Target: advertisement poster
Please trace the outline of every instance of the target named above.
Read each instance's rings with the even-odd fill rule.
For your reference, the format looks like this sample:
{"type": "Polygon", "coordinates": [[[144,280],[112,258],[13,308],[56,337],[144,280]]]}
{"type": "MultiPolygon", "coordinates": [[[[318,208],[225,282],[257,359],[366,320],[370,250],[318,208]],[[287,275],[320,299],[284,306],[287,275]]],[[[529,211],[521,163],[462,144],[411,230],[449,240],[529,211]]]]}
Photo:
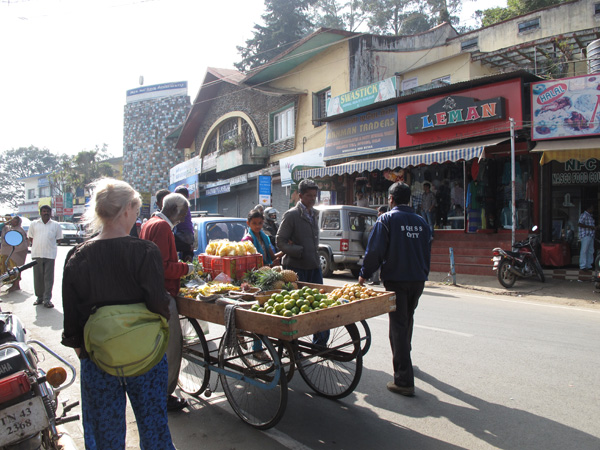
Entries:
{"type": "Polygon", "coordinates": [[[189,193],[188,201],[194,200],[198,198],[197,181],[197,174],[192,176],[188,177],[170,185],[169,188],[170,192],[174,192],[176,188],[182,186],[187,188],[189,193]]]}
{"type": "Polygon", "coordinates": [[[321,147],[316,149],[307,151],[287,158],[283,158],[279,161],[282,186],[289,186],[294,183],[292,176],[294,169],[302,166],[319,167],[325,167],[325,163],[323,159],[324,153],[324,148],[321,147]]]}
{"type": "Polygon", "coordinates": [[[397,148],[397,106],[395,105],[359,114],[333,122],[327,124],[326,142],[324,156],[325,161],[338,158],[351,157],[393,150],[397,148]]]}
{"type": "Polygon", "coordinates": [[[595,74],[576,77],[532,83],[531,87],[532,97],[532,140],[538,140],[600,135],[600,74],[595,74]]]}

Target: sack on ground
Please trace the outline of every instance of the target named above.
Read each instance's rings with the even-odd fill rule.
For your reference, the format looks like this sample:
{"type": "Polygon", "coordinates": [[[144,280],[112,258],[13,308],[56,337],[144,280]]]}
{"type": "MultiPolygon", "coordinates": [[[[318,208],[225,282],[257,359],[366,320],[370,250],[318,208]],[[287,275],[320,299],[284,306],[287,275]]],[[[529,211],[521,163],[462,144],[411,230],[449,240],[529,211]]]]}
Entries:
{"type": "Polygon", "coordinates": [[[99,368],[112,375],[123,377],[138,376],[147,372],[161,360],[165,353],[169,336],[169,329],[167,319],[160,315],[149,311],[144,303],[121,305],[112,305],[101,307],[90,316],[84,328],[84,337],[85,347],[90,358],[99,368]]]}

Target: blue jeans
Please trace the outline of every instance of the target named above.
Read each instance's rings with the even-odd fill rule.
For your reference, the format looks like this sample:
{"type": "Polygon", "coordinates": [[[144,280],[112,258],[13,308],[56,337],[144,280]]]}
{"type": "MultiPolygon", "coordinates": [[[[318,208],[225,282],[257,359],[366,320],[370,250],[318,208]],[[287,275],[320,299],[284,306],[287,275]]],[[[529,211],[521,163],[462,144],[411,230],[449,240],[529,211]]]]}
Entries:
{"type": "Polygon", "coordinates": [[[579,265],[580,269],[584,269],[593,268],[594,250],[594,236],[585,236],[580,238],[581,243],[580,258],[579,265]]]}
{"type": "Polygon", "coordinates": [[[110,375],[100,369],[89,358],[81,359],[81,396],[85,447],[89,450],[106,450],[125,449],[126,419],[126,397],[128,397],[135,415],[138,428],[141,449],[174,450],[168,425],[167,410],[167,384],[168,372],[166,355],[161,361],[148,372],[139,376],[122,378],[110,375]]]}

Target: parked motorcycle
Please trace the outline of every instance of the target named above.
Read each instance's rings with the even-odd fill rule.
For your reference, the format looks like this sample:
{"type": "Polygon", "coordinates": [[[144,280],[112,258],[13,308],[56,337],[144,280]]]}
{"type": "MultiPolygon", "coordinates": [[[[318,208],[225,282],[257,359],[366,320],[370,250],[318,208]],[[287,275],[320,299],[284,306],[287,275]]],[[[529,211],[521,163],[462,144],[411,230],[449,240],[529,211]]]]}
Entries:
{"type": "MultiPolygon", "coordinates": [[[[11,313],[0,312],[0,450],[16,450],[59,449],[58,441],[60,437],[57,425],[80,419],[78,415],[67,416],[68,412],[80,402],[75,402],[71,404],[61,403],[62,409],[61,415],[57,416],[59,392],[73,384],[76,376],[76,370],[71,364],[38,340],[26,340],[26,332],[19,318],[11,313]],[[71,371],[70,379],[67,383],[67,372],[63,366],[53,367],[46,372],[38,366],[40,358],[36,350],[37,346],[54,357],[71,371]]],[[[23,241],[22,235],[15,231],[9,231],[5,236],[4,243],[15,247],[23,241]]],[[[38,263],[34,261],[19,267],[16,267],[0,275],[0,281],[15,275],[38,263]]]]}
{"type": "Polygon", "coordinates": [[[545,282],[545,277],[540,263],[535,252],[539,244],[539,235],[534,233],[538,230],[536,225],[532,229],[533,234],[530,234],[528,238],[513,245],[513,251],[509,251],[498,248],[493,248],[493,270],[497,271],[499,283],[506,288],[511,288],[515,283],[517,278],[528,278],[538,276],[541,282],[545,282]]]}

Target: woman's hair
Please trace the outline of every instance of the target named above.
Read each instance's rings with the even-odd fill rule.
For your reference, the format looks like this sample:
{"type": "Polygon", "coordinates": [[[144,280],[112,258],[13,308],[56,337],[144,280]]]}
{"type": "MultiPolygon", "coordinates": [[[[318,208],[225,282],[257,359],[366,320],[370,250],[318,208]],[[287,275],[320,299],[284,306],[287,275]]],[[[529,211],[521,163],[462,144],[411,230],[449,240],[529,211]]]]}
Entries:
{"type": "Polygon", "coordinates": [[[252,219],[257,218],[264,220],[264,216],[262,212],[261,211],[257,209],[254,209],[250,211],[247,217],[247,221],[250,222],[252,219]]]}
{"type": "Polygon", "coordinates": [[[141,195],[127,183],[123,181],[110,178],[102,178],[92,182],[89,186],[93,191],[89,206],[84,214],[84,218],[83,222],[87,224],[89,228],[90,234],[94,234],[102,229],[104,224],[115,220],[131,205],[139,208],[141,205],[141,195]]]}

